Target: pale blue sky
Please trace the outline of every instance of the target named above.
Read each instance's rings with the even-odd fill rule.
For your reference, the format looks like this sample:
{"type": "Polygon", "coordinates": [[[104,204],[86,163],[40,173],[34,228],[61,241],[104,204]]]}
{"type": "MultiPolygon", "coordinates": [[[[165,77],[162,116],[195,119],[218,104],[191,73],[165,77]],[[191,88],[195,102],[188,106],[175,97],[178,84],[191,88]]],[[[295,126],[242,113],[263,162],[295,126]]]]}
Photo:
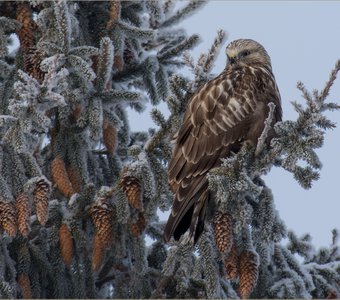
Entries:
{"type": "MultiPolygon", "coordinates": [[[[235,39],[242,38],[250,38],[258,41],[266,48],[272,60],[273,70],[276,77],[282,98],[284,114],[284,119],[295,119],[296,115],[289,101],[297,100],[303,103],[303,99],[296,87],[296,81],[301,80],[310,89],[321,89],[328,78],[329,74],[335,63],[340,57],[340,2],[330,1],[272,1],[211,1],[197,13],[178,26],[185,28],[189,34],[198,33],[202,38],[202,43],[193,50],[192,54],[196,59],[202,51],[206,51],[210,46],[216,34],[217,29],[224,29],[230,34],[226,44],[235,39]]],[[[293,229],[298,235],[308,232],[312,235],[314,243],[318,246],[327,246],[331,239],[331,229],[336,228],[340,229],[340,199],[338,185],[340,185],[340,161],[339,157],[340,147],[340,127],[327,133],[324,146],[321,150],[317,151],[323,163],[320,180],[309,190],[302,189],[289,172],[274,167],[265,178],[268,186],[272,188],[277,209],[289,229],[293,229]]],[[[133,113],[131,120],[131,130],[143,130],[154,126],[147,113],[139,116],[133,113]]],[[[340,104],[340,77],[334,85],[329,99],[340,104]]],[[[218,74],[224,68],[226,59],[222,50],[214,68],[214,73],[218,74]]],[[[329,116],[340,125],[340,112],[334,112],[329,116]]],[[[160,106],[165,112],[165,105],[160,106]]]]}

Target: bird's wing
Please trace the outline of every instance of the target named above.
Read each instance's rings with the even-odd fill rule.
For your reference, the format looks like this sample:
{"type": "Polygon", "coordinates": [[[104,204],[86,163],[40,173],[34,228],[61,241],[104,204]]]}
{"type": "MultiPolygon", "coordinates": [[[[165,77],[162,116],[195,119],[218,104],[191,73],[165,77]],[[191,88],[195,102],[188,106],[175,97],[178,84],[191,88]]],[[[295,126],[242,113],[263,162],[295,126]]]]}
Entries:
{"type": "MultiPolygon", "coordinates": [[[[169,239],[182,219],[195,202],[199,202],[195,194],[202,194],[207,188],[207,181],[205,174],[211,169],[219,165],[221,158],[226,156],[237,142],[243,139],[247,133],[250,121],[256,109],[257,93],[255,78],[251,72],[245,74],[234,72],[232,74],[226,71],[216,78],[206,84],[194,95],[184,116],[183,123],[178,133],[172,158],[169,164],[169,183],[177,187],[174,204],[165,231],[165,240],[169,239]],[[250,78],[240,78],[246,75],[250,78]]],[[[199,205],[198,209],[194,209],[193,217],[202,207],[204,203],[196,203],[195,206],[199,205]]]]}
{"type": "Polygon", "coordinates": [[[257,98],[257,92],[256,87],[253,83],[254,78],[248,73],[249,80],[246,78],[239,78],[239,76],[247,76],[247,74],[241,74],[238,76],[232,76],[226,72],[204,85],[193,97],[185,114],[183,123],[178,133],[175,147],[172,158],[169,164],[169,181],[175,181],[179,183],[185,178],[196,176],[205,173],[212,167],[216,155],[236,141],[244,137],[246,133],[247,125],[256,108],[257,98]],[[249,84],[245,85],[248,80],[249,84]]]}

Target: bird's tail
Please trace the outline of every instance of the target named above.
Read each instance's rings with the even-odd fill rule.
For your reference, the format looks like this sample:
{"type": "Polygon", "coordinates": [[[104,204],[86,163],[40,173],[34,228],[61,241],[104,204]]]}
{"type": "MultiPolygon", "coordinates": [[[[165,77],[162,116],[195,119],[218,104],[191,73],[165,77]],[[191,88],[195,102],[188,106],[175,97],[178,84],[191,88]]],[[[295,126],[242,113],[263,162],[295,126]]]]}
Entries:
{"type": "Polygon", "coordinates": [[[209,196],[208,181],[205,175],[201,176],[198,176],[194,178],[190,178],[190,184],[186,184],[186,181],[180,184],[175,194],[174,204],[167,223],[164,230],[164,239],[167,243],[173,235],[176,241],[189,229],[190,229],[189,235],[194,237],[194,243],[196,243],[204,228],[204,225],[206,213],[206,208],[209,196]]]}

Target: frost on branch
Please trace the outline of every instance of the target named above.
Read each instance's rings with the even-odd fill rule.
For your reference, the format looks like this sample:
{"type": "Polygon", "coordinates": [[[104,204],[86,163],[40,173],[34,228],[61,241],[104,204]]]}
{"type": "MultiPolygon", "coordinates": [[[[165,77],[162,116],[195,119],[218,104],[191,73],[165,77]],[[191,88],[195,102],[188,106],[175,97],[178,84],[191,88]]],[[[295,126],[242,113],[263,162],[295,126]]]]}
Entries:
{"type": "MultiPolygon", "coordinates": [[[[160,1],[143,1],[137,2],[117,1],[88,3],[59,0],[54,2],[0,3],[0,31],[0,118],[1,150],[0,211],[3,234],[0,296],[40,298],[150,297],[157,284],[163,264],[149,266],[149,249],[144,242],[146,234],[161,243],[162,225],[157,216],[157,209],[167,210],[171,204],[171,195],[167,184],[166,161],[171,153],[169,142],[159,140],[148,143],[155,132],[130,132],[126,107],[142,112],[147,103],[158,104],[170,95],[169,78],[177,68],[184,65],[179,56],[182,52],[192,48],[198,40],[198,35],[188,36],[184,30],[173,28],[163,23],[175,15],[178,22],[201,5],[191,4],[183,11],[174,12],[172,7],[160,1]],[[8,35],[14,32],[19,36],[19,50],[8,55],[8,35]],[[10,235],[12,240],[4,240],[10,235]]],[[[162,117],[156,112],[153,118],[161,123],[162,117]]],[[[171,127],[164,125],[164,133],[171,127]]]]}

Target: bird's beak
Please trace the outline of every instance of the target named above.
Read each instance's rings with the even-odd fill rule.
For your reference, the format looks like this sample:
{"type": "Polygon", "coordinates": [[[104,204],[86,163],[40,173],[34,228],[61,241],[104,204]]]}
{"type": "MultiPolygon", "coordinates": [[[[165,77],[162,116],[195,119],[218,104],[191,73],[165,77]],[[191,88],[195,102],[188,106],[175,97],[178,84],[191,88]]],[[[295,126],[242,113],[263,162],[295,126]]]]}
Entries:
{"type": "Polygon", "coordinates": [[[237,57],[236,53],[229,53],[228,58],[228,59],[230,63],[230,64],[234,64],[237,60],[238,57],[237,57]]]}
{"type": "Polygon", "coordinates": [[[234,64],[236,61],[237,60],[236,57],[229,57],[229,60],[230,64],[234,64]]]}

